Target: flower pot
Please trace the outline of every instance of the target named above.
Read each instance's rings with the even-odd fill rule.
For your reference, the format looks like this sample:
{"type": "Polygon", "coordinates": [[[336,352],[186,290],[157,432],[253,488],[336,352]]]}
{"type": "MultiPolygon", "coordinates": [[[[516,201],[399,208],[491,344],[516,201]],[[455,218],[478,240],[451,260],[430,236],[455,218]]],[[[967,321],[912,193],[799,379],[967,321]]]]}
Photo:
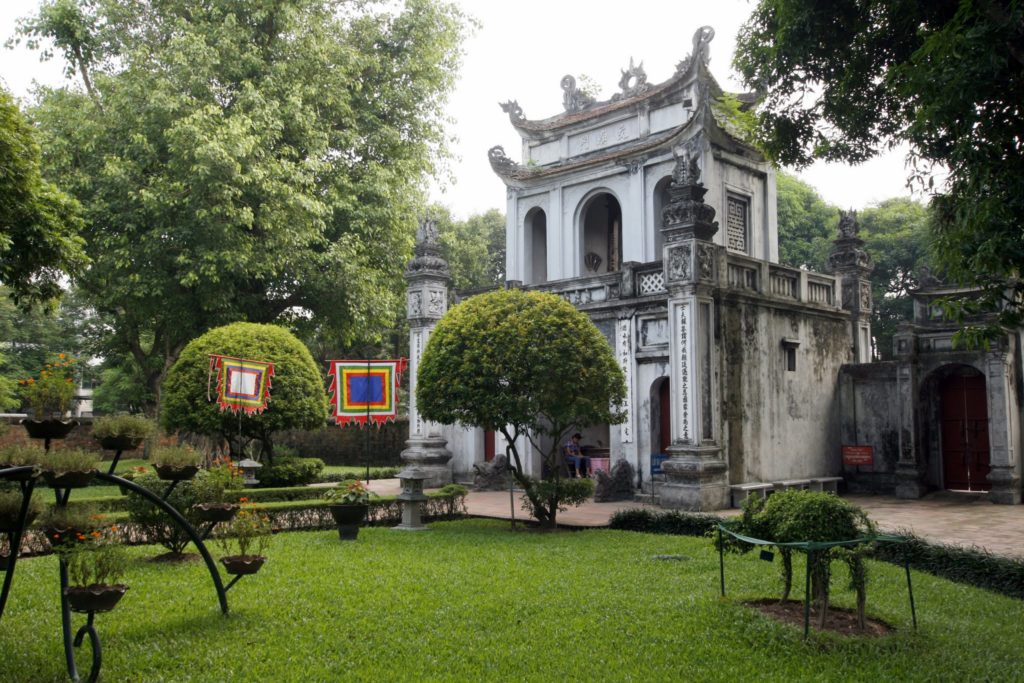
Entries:
{"type": "Polygon", "coordinates": [[[368,505],[364,504],[336,504],[329,505],[329,509],[337,525],[340,540],[356,540],[360,525],[365,518],[368,510],[368,505]]]}
{"type": "Polygon", "coordinates": [[[227,522],[234,518],[240,507],[238,504],[230,503],[200,503],[193,506],[193,509],[196,515],[201,521],[208,522],[227,522]]]}
{"type": "Polygon", "coordinates": [[[69,527],[68,528],[46,527],[44,533],[51,546],[56,547],[67,544],[82,542],[78,537],[81,536],[88,538],[94,529],[69,527]]]}
{"type": "Polygon", "coordinates": [[[97,473],[97,469],[92,469],[85,471],[77,471],[57,472],[48,470],[44,470],[42,473],[44,480],[49,487],[54,488],[68,489],[88,487],[97,473]]]}
{"type": "Polygon", "coordinates": [[[107,612],[113,609],[124,595],[128,588],[125,584],[110,585],[104,584],[95,584],[88,586],[70,586],[64,589],[64,593],[68,600],[72,611],[85,613],[92,612],[107,612]]]}
{"type": "Polygon", "coordinates": [[[135,450],[143,441],[143,437],[115,436],[107,436],[97,440],[103,449],[118,451],[135,450]]]}
{"type": "Polygon", "coordinates": [[[266,561],[266,557],[254,555],[238,555],[234,556],[224,556],[219,559],[224,566],[228,574],[235,575],[248,575],[257,573],[266,561]]]}
{"type": "Polygon", "coordinates": [[[20,422],[25,428],[30,438],[39,439],[63,439],[80,423],[76,420],[72,420],[64,421],[56,419],[37,420],[29,419],[24,419],[20,422]]]}
{"type": "Polygon", "coordinates": [[[172,481],[182,481],[191,479],[199,472],[199,467],[195,465],[176,466],[176,465],[154,465],[153,466],[158,476],[161,480],[172,481]]]}

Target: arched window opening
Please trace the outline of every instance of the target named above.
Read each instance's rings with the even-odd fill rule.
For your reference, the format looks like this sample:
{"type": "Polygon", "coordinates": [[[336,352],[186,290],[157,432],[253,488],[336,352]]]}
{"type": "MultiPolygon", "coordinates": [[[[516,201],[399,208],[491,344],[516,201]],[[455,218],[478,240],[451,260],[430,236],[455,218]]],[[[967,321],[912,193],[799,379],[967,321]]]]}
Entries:
{"type": "Polygon", "coordinates": [[[588,201],[581,215],[582,225],[582,254],[581,275],[590,275],[616,272],[620,269],[622,261],[622,212],[619,202],[610,193],[602,193],[595,196],[588,201]]]}

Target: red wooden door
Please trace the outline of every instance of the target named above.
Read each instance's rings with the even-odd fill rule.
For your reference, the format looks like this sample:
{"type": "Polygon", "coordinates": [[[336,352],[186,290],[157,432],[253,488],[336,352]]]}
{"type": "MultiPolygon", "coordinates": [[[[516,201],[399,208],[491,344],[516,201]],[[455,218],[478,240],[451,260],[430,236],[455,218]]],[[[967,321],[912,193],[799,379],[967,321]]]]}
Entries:
{"type": "Polygon", "coordinates": [[[484,431],[484,457],[486,462],[491,462],[495,456],[495,432],[491,431],[484,431]]]}
{"type": "Polygon", "coordinates": [[[984,377],[979,374],[967,376],[952,376],[943,381],[940,387],[942,448],[944,483],[946,489],[963,490],[989,490],[990,486],[987,478],[990,468],[986,390],[984,377]]]}
{"type": "Polygon", "coordinates": [[[660,436],[659,443],[659,453],[665,453],[671,442],[671,419],[670,412],[671,408],[669,380],[667,378],[659,385],[660,436]]]}

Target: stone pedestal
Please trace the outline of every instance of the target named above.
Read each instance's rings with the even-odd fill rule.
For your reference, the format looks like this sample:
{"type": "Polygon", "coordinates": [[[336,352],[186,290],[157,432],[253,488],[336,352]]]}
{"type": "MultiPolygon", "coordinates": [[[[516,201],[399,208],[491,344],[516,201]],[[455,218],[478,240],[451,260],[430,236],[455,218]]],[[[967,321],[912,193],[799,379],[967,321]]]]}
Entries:
{"type": "Polygon", "coordinates": [[[992,503],[1017,505],[1022,503],[1021,480],[1012,466],[1005,466],[993,465],[988,476],[991,487],[989,499],[992,503]]]}
{"type": "Polygon", "coordinates": [[[897,483],[895,489],[895,494],[897,498],[906,499],[918,499],[924,496],[927,491],[927,486],[923,480],[923,476],[916,465],[909,463],[902,463],[897,465],[896,472],[897,483]]]}
{"type": "Polygon", "coordinates": [[[440,436],[420,436],[412,435],[407,442],[408,447],[400,454],[402,462],[409,468],[416,468],[425,474],[424,486],[428,488],[435,488],[443,486],[452,482],[452,474],[449,462],[453,454],[446,448],[447,440],[440,436]]]}
{"type": "Polygon", "coordinates": [[[662,464],[662,470],[668,482],[658,487],[659,502],[662,507],[695,511],[717,510],[729,507],[730,491],[727,478],[728,470],[727,464],[720,456],[720,449],[716,447],[700,447],[673,445],[667,449],[670,458],[662,464]]]}

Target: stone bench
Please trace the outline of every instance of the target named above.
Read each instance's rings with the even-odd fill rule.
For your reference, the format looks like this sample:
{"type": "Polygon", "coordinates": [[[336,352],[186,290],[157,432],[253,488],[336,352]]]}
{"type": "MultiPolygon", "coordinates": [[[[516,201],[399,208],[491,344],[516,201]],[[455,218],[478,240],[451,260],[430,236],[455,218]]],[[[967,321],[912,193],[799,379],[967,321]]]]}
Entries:
{"type": "Polygon", "coordinates": [[[811,479],[795,479],[793,480],[788,480],[773,482],[774,490],[780,491],[793,490],[806,490],[811,488],[811,479]]]}
{"type": "Polygon", "coordinates": [[[738,509],[749,497],[754,496],[764,498],[772,491],[773,485],[769,483],[751,482],[749,483],[739,484],[730,486],[731,498],[731,506],[738,509]]]}
{"type": "Polygon", "coordinates": [[[828,492],[838,494],[838,484],[842,481],[842,477],[820,477],[811,479],[811,490],[828,492]]]}

